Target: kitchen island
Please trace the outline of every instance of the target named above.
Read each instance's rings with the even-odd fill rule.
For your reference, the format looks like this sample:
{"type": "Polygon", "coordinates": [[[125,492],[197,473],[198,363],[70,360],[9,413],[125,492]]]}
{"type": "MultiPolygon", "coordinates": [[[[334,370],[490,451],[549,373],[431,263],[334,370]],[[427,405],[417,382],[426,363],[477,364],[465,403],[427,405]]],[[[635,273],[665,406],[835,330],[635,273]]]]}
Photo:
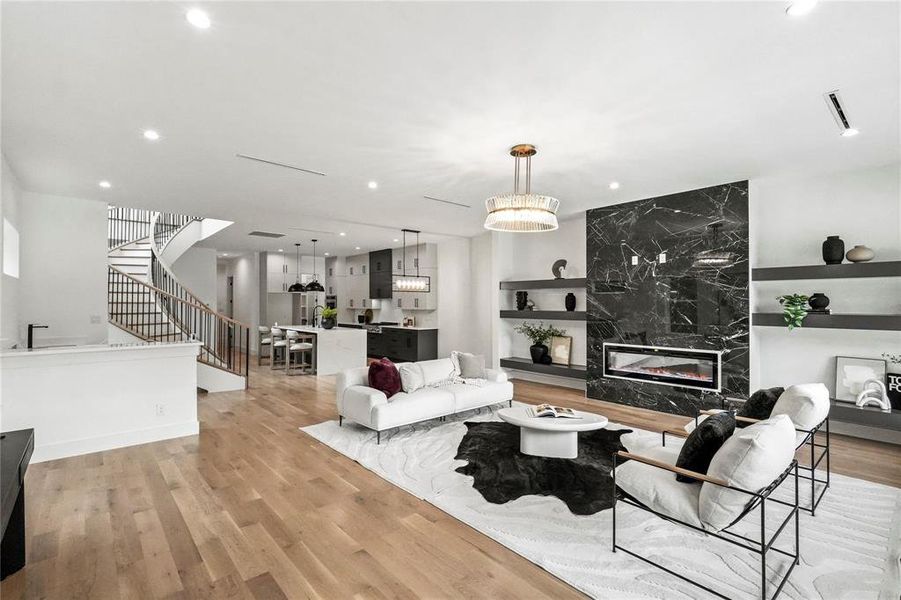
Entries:
{"type": "Polygon", "coordinates": [[[329,375],[334,374],[342,370],[366,366],[367,342],[366,330],[337,327],[330,329],[319,328],[306,325],[278,325],[282,329],[296,331],[303,334],[312,334],[316,338],[314,347],[313,360],[314,370],[317,375],[329,375]]]}

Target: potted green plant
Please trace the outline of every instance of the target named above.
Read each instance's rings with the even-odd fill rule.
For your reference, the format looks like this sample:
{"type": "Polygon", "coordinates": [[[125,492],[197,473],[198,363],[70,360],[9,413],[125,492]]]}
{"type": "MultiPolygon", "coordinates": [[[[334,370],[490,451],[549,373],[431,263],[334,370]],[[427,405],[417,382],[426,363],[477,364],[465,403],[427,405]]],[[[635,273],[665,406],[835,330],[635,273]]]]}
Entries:
{"type": "Polygon", "coordinates": [[[534,324],[525,322],[515,327],[515,331],[519,332],[529,338],[532,343],[530,347],[530,352],[533,363],[540,364],[547,364],[549,361],[547,342],[553,337],[562,336],[567,332],[550,325],[546,325],[541,322],[534,324]]]}
{"type": "Polygon", "coordinates": [[[783,308],[783,317],[790,332],[794,328],[801,326],[808,313],[808,304],[809,296],[802,294],[790,294],[776,297],[783,308]]]}
{"type": "Polygon", "coordinates": [[[332,329],[336,324],[336,319],[338,312],[336,309],[327,307],[322,309],[321,316],[321,324],[324,329],[332,329]]]}

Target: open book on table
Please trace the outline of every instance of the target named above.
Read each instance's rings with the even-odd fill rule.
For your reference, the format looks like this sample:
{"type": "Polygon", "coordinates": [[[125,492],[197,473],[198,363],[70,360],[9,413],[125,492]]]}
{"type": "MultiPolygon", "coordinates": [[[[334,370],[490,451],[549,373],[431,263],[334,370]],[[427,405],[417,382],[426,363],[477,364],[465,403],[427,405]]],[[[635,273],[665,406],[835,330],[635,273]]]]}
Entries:
{"type": "Polygon", "coordinates": [[[533,417],[571,418],[575,419],[581,417],[572,409],[564,407],[559,407],[548,404],[543,404],[529,408],[533,417]]]}

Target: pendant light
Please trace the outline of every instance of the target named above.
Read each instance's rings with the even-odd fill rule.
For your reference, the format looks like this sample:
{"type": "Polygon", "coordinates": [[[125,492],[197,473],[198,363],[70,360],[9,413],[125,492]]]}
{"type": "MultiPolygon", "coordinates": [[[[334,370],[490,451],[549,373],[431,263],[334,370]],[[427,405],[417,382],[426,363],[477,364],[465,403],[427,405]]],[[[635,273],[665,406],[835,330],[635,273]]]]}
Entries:
{"type": "Polygon", "coordinates": [[[419,256],[419,236],[420,230],[402,229],[403,235],[403,244],[402,275],[394,275],[392,278],[392,292],[422,292],[426,293],[430,292],[430,276],[423,276],[419,274],[420,265],[419,256]],[[407,275],[406,268],[406,233],[416,233],[416,275],[407,275]]]}
{"type": "Polygon", "coordinates": [[[300,258],[299,253],[300,243],[295,243],[296,251],[296,279],[295,283],[288,288],[288,292],[295,293],[302,293],[308,290],[300,281],[299,269],[300,265],[300,258]]]}
{"type": "Polygon", "coordinates": [[[313,280],[306,285],[306,292],[321,292],[325,291],[323,286],[319,283],[317,279],[316,268],[316,245],[317,239],[312,239],[313,247],[313,280]]]}
{"type": "Polygon", "coordinates": [[[510,154],[515,158],[514,177],[514,190],[512,194],[497,195],[486,200],[486,208],[488,212],[484,225],[486,229],[504,232],[533,232],[552,231],[558,228],[556,213],[560,201],[551,197],[531,193],[531,157],[537,153],[536,146],[529,144],[519,144],[510,148],[510,154]],[[520,184],[520,162],[525,158],[525,185],[523,189],[520,184]]]}

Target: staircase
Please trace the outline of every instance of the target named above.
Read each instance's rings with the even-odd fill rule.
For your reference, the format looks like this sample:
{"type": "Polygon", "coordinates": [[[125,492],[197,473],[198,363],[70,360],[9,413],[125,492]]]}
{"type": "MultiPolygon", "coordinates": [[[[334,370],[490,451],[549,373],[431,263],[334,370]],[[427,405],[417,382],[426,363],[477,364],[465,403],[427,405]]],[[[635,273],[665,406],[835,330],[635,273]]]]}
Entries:
{"type": "MultiPolygon", "coordinates": [[[[212,368],[242,379],[243,388],[247,386],[249,372],[250,326],[219,313],[204,303],[180,283],[169,265],[178,257],[166,252],[169,244],[181,234],[187,236],[189,228],[203,220],[188,216],[111,206],[109,211],[108,292],[109,321],[114,326],[143,341],[156,342],[201,341],[202,345],[198,357],[198,378],[205,374],[209,381],[211,373],[204,368],[212,368]]],[[[175,244],[182,252],[192,245],[189,238],[186,243],[175,244]]]]}

